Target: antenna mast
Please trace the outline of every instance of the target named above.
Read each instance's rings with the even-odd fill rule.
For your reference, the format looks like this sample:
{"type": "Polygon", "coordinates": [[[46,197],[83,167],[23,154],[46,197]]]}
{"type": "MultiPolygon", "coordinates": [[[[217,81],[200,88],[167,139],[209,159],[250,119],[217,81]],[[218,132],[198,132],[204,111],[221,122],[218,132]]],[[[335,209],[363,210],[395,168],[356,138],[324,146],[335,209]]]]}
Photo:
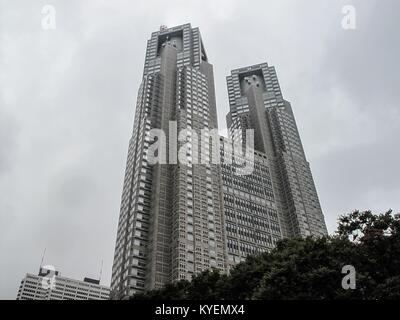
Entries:
{"type": "Polygon", "coordinates": [[[43,266],[43,263],[46,252],[46,248],[45,248],[43,253],[41,261],[40,268],[43,266]]]}
{"type": "Polygon", "coordinates": [[[103,264],[103,260],[101,260],[101,266],[99,278],[99,284],[101,281],[102,274],[103,264]]]}

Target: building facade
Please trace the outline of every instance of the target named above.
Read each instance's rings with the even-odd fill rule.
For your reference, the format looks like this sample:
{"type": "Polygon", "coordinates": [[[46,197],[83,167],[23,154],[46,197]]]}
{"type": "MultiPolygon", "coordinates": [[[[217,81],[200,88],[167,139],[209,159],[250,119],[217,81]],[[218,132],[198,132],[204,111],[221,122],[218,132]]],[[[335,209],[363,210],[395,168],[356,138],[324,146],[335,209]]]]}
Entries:
{"type": "Polygon", "coordinates": [[[324,218],[311,172],[302,144],[290,102],[284,99],[282,94],[274,67],[271,67],[265,63],[233,70],[227,78],[230,111],[227,116],[227,124],[232,137],[236,141],[246,142],[245,129],[254,129],[254,146],[256,150],[266,154],[269,159],[272,178],[275,182],[275,196],[281,216],[282,233],[284,237],[324,236],[327,232],[324,218]]]}
{"type": "Polygon", "coordinates": [[[280,208],[277,203],[275,186],[276,182],[272,179],[270,161],[267,155],[256,150],[248,149],[247,154],[243,152],[235,152],[231,149],[237,148],[241,149],[241,145],[236,143],[231,139],[220,137],[221,165],[221,181],[222,185],[225,238],[227,256],[226,256],[228,268],[244,260],[248,254],[253,255],[271,250],[278,240],[282,239],[282,225],[280,208]],[[245,166],[250,170],[242,170],[245,166]],[[247,156],[250,151],[251,156],[247,156]]]}
{"type": "MultiPolygon", "coordinates": [[[[207,148],[198,148],[200,130],[211,130],[217,128],[217,121],[213,69],[208,60],[199,30],[188,24],[168,29],[164,28],[152,34],[147,46],[143,78],[139,90],[132,137],[130,141],[117,236],[111,284],[114,299],[122,299],[144,290],[159,288],[168,282],[183,279],[190,279],[193,274],[212,267],[225,271],[225,246],[223,232],[219,166],[214,164],[198,165],[198,154],[207,155],[207,148]],[[153,165],[149,164],[150,146],[154,141],[151,130],[157,128],[164,132],[165,149],[168,153],[164,160],[169,164],[158,163],[153,165]],[[178,140],[176,132],[188,129],[176,147],[168,142],[178,140]],[[182,153],[179,155],[185,159],[185,164],[177,164],[178,148],[182,153]]],[[[160,158],[165,157],[161,151],[160,158]]]]}
{"type": "Polygon", "coordinates": [[[306,159],[290,104],[282,96],[274,69],[265,64],[234,70],[227,79],[230,107],[227,117],[230,138],[219,137],[214,84],[213,67],[210,63],[198,28],[186,24],[171,28],[162,27],[148,39],[143,76],[137,98],[133,130],[129,145],[117,234],[111,284],[111,299],[124,299],[144,291],[160,288],[167,283],[183,279],[190,280],[194,274],[210,268],[215,268],[224,272],[250,254],[256,254],[269,250],[283,237],[323,236],[327,233],[309,165],[306,159]],[[249,140],[245,133],[250,129],[254,131],[254,144],[250,152],[251,156],[232,154],[232,150],[242,150],[249,140]],[[239,163],[245,161],[251,170],[246,174],[239,163]]]}
{"type": "Polygon", "coordinates": [[[82,281],[63,277],[56,271],[53,276],[49,276],[47,270],[41,269],[38,275],[28,273],[21,282],[17,296],[17,300],[108,300],[110,295],[110,288],[105,286],[101,285],[99,280],[88,278],[86,278],[82,281]]]}

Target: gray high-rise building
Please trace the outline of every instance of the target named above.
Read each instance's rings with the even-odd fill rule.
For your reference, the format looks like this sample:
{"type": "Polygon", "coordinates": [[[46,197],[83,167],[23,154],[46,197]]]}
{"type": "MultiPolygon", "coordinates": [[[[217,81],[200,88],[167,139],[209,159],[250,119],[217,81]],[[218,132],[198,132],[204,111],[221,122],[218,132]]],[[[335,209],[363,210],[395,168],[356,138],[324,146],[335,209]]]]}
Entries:
{"type": "Polygon", "coordinates": [[[265,64],[234,70],[228,80],[230,111],[227,117],[231,138],[223,138],[216,134],[218,127],[213,72],[198,28],[187,24],[171,28],[162,27],[148,39],[143,78],[138,92],[132,138],[130,139],[118,227],[111,284],[111,298],[123,299],[144,291],[159,288],[167,283],[182,279],[190,279],[194,274],[213,267],[224,272],[250,254],[257,254],[271,249],[283,237],[317,236],[326,235],[326,228],[309,166],[305,156],[289,102],[283,100],[274,69],[265,64]],[[246,129],[254,129],[254,147],[249,158],[241,152],[232,154],[232,149],[241,149],[246,142],[246,129]],[[242,159],[251,167],[250,172],[243,174],[242,159]],[[154,137],[154,129],[164,133],[154,137]],[[155,156],[159,161],[154,164],[151,159],[155,156]],[[162,146],[154,153],[154,145],[162,146]],[[198,161],[204,157],[210,161],[198,161]]]}
{"type": "MultiPolygon", "coordinates": [[[[224,271],[226,267],[223,216],[221,201],[219,166],[214,164],[196,165],[198,137],[189,132],[173,151],[168,153],[167,164],[149,164],[149,147],[153,141],[150,130],[157,128],[165,132],[166,149],[170,151],[169,140],[178,140],[173,129],[180,133],[182,129],[197,131],[217,128],[217,121],[213,71],[213,67],[209,62],[199,30],[186,24],[168,29],[163,27],[152,35],[148,42],[143,77],[138,96],[132,137],[130,141],[117,236],[111,286],[113,298],[122,299],[144,290],[158,288],[171,281],[182,279],[190,279],[194,273],[213,267],[224,271]],[[176,164],[177,148],[187,143],[194,147],[188,147],[184,156],[187,161],[186,165],[176,164]]],[[[205,154],[208,150],[198,150],[205,154]]]]}
{"type": "Polygon", "coordinates": [[[290,103],[283,98],[274,66],[273,68],[264,63],[234,70],[233,70],[227,80],[230,107],[230,111],[227,116],[227,123],[233,139],[238,142],[246,142],[245,129],[254,129],[254,146],[256,150],[266,154],[269,160],[271,178],[274,182],[274,196],[281,223],[282,236],[287,237],[323,236],[327,234],[326,226],[311,172],[309,163],[307,161],[290,103]]]}

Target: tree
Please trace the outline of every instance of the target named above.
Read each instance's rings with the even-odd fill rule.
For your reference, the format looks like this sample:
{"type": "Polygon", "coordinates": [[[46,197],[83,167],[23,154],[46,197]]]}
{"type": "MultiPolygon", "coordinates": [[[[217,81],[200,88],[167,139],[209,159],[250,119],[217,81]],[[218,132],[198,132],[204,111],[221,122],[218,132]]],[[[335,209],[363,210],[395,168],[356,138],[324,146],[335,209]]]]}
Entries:
{"type": "Polygon", "coordinates": [[[243,262],[235,266],[228,275],[221,274],[216,270],[206,271],[193,277],[192,281],[181,281],[165,286],[162,290],[151,291],[133,299],[170,299],[175,300],[188,299],[192,300],[215,299],[269,299],[374,299],[400,299],[400,217],[390,211],[383,214],[375,215],[368,211],[362,212],[356,211],[339,218],[338,230],[335,235],[319,238],[309,237],[302,239],[287,239],[280,241],[274,249],[269,252],[260,255],[250,256],[243,262]],[[341,269],[347,265],[353,266],[355,270],[356,288],[347,290],[341,286],[344,275],[341,269]]]}

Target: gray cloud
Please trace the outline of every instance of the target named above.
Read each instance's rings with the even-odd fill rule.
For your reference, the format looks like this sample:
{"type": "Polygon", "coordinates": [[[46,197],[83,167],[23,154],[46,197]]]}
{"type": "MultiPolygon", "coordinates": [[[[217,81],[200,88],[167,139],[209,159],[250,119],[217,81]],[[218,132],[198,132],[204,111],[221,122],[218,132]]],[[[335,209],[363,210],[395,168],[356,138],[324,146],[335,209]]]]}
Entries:
{"type": "Polygon", "coordinates": [[[400,25],[396,15],[400,6],[395,0],[376,1],[351,1],[357,10],[357,30],[345,31],[341,28],[341,8],[348,1],[290,0],[256,1],[250,6],[240,1],[171,1],[166,8],[161,1],[130,2],[121,0],[108,3],[96,1],[51,1],[57,12],[57,30],[45,31],[41,29],[41,8],[49,1],[3,0],[0,4],[0,142],[0,266],[0,298],[15,298],[20,280],[28,272],[36,272],[45,246],[47,251],[45,262],[57,266],[64,275],[79,278],[98,275],[101,262],[104,258],[103,283],[109,284],[128,141],[131,133],[136,97],[142,74],[146,42],[152,32],[162,24],[173,25],[189,22],[199,27],[210,59],[214,65],[220,128],[225,128],[225,115],[228,110],[225,76],[234,68],[265,61],[276,66],[284,96],[292,102],[307,155],[310,161],[330,232],[335,230],[337,216],[356,208],[383,211],[389,208],[400,210],[398,169],[400,122],[398,83],[400,75],[398,60],[400,48],[396,35],[400,25]]]}

